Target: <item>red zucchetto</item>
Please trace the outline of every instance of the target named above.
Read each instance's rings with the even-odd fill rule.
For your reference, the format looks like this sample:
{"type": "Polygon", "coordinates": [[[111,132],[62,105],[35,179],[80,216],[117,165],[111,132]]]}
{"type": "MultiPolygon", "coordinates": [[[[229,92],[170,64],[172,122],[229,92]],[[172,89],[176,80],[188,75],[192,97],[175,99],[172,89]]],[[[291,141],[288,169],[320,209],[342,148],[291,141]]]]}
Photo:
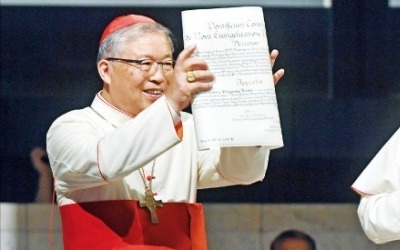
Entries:
{"type": "Polygon", "coordinates": [[[99,45],[112,33],[117,30],[133,24],[142,23],[156,23],[154,20],[148,17],[142,15],[131,14],[117,17],[108,24],[104,30],[100,40],[99,45]]]}

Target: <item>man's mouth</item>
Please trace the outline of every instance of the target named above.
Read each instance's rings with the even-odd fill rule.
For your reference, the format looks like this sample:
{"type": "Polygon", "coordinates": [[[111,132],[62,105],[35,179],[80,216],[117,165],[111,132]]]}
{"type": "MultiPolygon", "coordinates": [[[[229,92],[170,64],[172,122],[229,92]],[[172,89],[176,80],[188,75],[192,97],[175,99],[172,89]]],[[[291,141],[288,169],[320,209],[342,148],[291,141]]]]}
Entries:
{"type": "Polygon", "coordinates": [[[163,93],[163,91],[161,90],[157,90],[153,89],[151,90],[144,90],[145,93],[152,95],[162,95],[163,93]]]}

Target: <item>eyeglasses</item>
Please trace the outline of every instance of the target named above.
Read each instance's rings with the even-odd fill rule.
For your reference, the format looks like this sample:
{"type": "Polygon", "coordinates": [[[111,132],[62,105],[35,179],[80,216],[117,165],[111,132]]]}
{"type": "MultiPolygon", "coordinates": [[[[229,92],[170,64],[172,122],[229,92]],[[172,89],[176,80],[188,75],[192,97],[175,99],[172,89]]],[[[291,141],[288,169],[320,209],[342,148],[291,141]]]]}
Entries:
{"type": "Polygon", "coordinates": [[[136,60],[132,59],[125,59],[121,58],[107,57],[109,58],[105,58],[105,60],[112,61],[118,61],[128,63],[133,63],[139,65],[140,70],[149,74],[155,73],[158,65],[161,65],[162,67],[163,72],[166,73],[172,70],[174,67],[175,62],[173,60],[169,60],[161,62],[156,61],[151,59],[136,60]]]}

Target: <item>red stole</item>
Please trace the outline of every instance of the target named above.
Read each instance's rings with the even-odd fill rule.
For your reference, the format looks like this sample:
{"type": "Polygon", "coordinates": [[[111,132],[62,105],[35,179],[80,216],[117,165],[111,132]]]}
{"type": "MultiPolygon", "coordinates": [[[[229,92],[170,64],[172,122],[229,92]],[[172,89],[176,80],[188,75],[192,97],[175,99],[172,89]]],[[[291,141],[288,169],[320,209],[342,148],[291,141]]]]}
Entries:
{"type": "Polygon", "coordinates": [[[149,211],[145,208],[139,208],[138,201],[126,200],[115,200],[109,201],[88,202],[59,206],[62,222],[64,250],[109,250],[113,249],[117,250],[159,250],[163,249],[188,250],[203,250],[207,249],[206,237],[203,210],[203,206],[198,203],[193,204],[183,203],[165,203],[162,207],[157,209],[157,215],[159,220],[159,224],[152,224],[149,211]]]}

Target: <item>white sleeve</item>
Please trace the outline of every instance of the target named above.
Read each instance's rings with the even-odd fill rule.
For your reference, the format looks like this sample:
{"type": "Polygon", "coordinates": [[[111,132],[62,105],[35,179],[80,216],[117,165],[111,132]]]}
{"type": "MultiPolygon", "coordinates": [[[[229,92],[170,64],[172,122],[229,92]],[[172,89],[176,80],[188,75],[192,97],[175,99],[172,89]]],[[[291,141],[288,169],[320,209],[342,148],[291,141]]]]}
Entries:
{"type": "Polygon", "coordinates": [[[200,163],[198,188],[207,188],[234,185],[248,185],[258,181],[262,181],[265,176],[268,165],[269,155],[269,150],[265,147],[232,147],[228,148],[223,148],[216,150],[214,157],[204,157],[200,156],[200,163]]]}
{"type": "Polygon", "coordinates": [[[368,195],[362,196],[358,209],[358,214],[362,228],[369,239],[378,244],[381,244],[396,240],[400,240],[400,191],[396,191],[391,193],[385,193],[373,195],[368,195]]]}
{"type": "Polygon", "coordinates": [[[352,189],[358,193],[361,197],[358,209],[358,214],[362,228],[369,239],[378,244],[380,244],[395,240],[400,240],[400,159],[399,155],[400,149],[400,130],[397,130],[395,134],[389,139],[352,185],[352,189]]]}
{"type": "Polygon", "coordinates": [[[134,171],[138,169],[158,155],[180,142],[175,129],[168,106],[164,100],[156,102],[137,116],[120,127],[111,131],[107,130],[100,122],[108,124],[97,117],[94,113],[83,110],[69,113],[56,120],[47,133],[47,149],[53,172],[56,178],[57,187],[63,191],[70,191],[93,187],[120,180],[134,171]]]}

